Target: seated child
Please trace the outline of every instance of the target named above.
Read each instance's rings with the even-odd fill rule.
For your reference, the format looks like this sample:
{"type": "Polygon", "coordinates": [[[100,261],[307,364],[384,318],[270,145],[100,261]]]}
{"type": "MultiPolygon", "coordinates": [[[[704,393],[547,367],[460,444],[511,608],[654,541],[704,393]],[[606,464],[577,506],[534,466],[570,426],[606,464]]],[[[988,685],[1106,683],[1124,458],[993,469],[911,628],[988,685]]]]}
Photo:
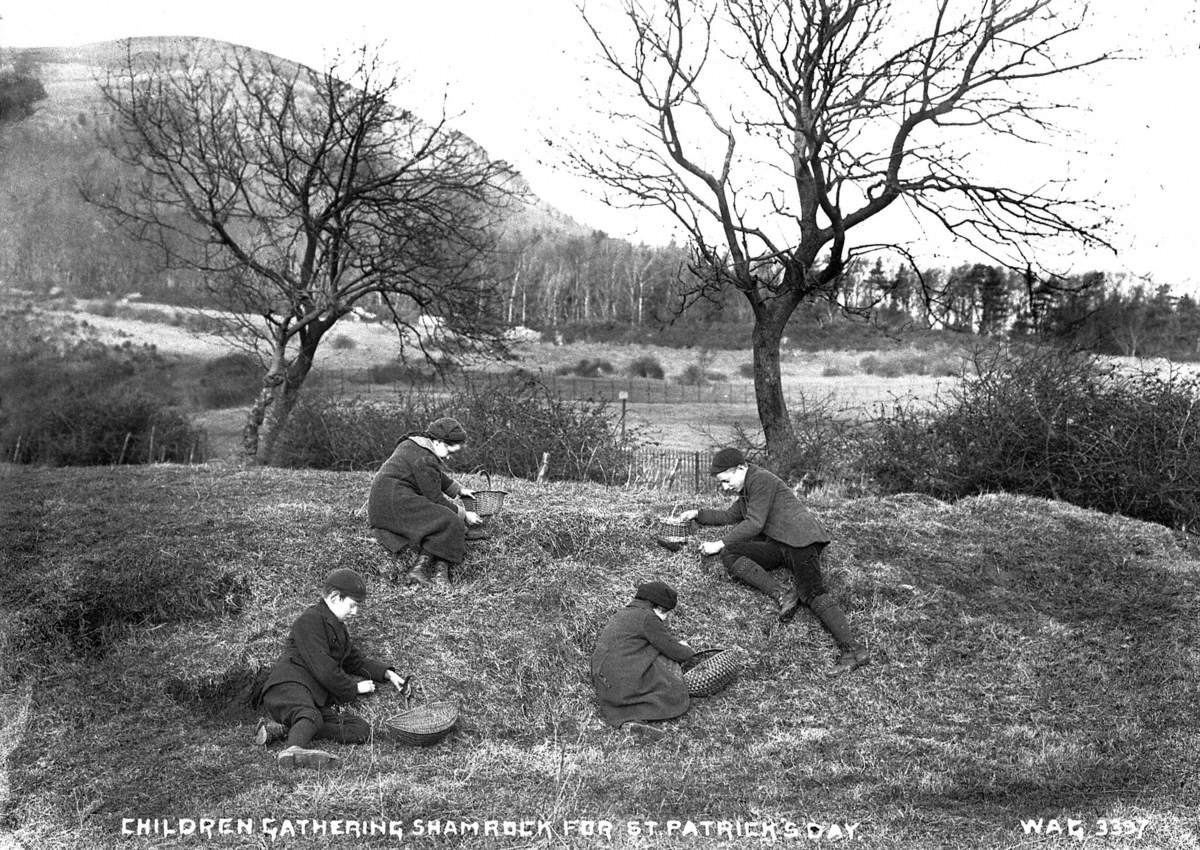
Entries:
{"type": "Polygon", "coordinates": [[[591,661],[591,672],[602,718],[613,727],[629,726],[630,730],[639,733],[650,731],[642,722],[675,718],[685,713],[691,704],[680,664],[695,655],[692,649],[673,635],[664,622],[677,603],[677,591],[660,581],[649,581],[638,585],[634,600],[610,618],[598,637],[591,661]]]}
{"type": "Polygon", "coordinates": [[[356,714],[334,711],[334,704],[352,702],[357,696],[375,691],[375,682],[390,682],[402,693],[408,682],[392,668],[361,655],[352,643],[344,621],[356,614],[367,593],[361,575],[351,569],[335,569],[326,576],[321,599],[302,613],[293,624],[282,651],[263,686],[262,703],[272,721],[261,720],[255,739],[260,745],[287,732],[286,747],[277,756],[281,766],[322,767],[337,758],[326,751],[309,748],[313,738],[331,739],[343,743],[364,743],[372,733],[369,724],[356,714]]]}

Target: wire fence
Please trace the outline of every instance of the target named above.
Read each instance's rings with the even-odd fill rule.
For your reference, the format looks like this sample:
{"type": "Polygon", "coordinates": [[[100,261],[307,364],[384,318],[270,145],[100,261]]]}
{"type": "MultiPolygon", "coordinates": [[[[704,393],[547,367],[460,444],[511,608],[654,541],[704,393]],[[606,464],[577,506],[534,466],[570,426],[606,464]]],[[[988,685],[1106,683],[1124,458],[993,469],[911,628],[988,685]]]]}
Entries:
{"type": "MultiPolygon", "coordinates": [[[[753,404],[755,400],[753,383],[711,382],[690,384],[643,378],[598,378],[539,374],[535,377],[553,394],[567,400],[666,404],[713,403],[753,404]]],[[[452,392],[469,381],[473,385],[503,384],[513,380],[511,375],[492,373],[473,373],[465,377],[453,377],[444,382],[415,382],[401,378],[391,379],[369,370],[324,369],[314,371],[314,377],[326,393],[341,397],[406,396],[415,392],[452,392]]]]}

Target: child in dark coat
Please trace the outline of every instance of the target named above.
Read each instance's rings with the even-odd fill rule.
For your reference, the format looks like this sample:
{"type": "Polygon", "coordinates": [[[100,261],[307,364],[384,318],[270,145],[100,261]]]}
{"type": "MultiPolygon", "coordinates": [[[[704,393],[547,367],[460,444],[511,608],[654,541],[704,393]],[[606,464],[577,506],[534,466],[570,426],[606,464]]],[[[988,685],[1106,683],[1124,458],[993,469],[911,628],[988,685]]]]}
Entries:
{"type": "Polygon", "coordinates": [[[408,682],[391,667],[361,655],[351,641],[345,621],[356,614],[366,595],[365,583],[356,571],[337,568],[326,577],[321,600],[302,613],[292,626],[281,653],[263,687],[262,703],[273,722],[261,720],[255,739],[260,745],[287,732],[286,747],[277,756],[283,766],[321,767],[337,758],[326,751],[309,748],[313,738],[323,738],[345,743],[362,743],[370,739],[370,724],[355,714],[333,710],[336,703],[350,703],[360,695],[374,692],[376,683],[389,682],[403,693],[408,682]]]}
{"type": "Polygon", "coordinates": [[[460,496],[473,497],[475,492],[450,479],[442,461],[462,449],[467,436],[461,424],[453,418],[443,417],[430,424],[424,433],[410,435],[402,439],[374,477],[368,502],[368,521],[381,543],[389,548],[412,546],[420,552],[407,577],[411,583],[449,587],[451,568],[464,560],[467,539],[478,539],[482,518],[474,512],[465,510],[454,498],[460,496]],[[388,539],[399,540],[394,546],[389,546],[388,539]]]}
{"type": "Polygon", "coordinates": [[[710,470],[725,490],[739,494],[736,500],[725,510],[704,509],[684,511],[679,517],[686,522],[693,519],[703,525],[733,525],[720,541],[702,543],[701,554],[720,556],[724,568],[732,576],[761,590],[777,602],[780,621],[789,621],[801,604],[807,605],[829,632],[842,652],[830,672],[835,675],[855,669],[869,662],[871,653],[857,640],[842,609],[824,586],[820,558],[831,537],[785,482],[764,468],[749,463],[739,450],[729,447],[715,453],[710,470]],[[787,566],[795,583],[786,589],[767,570],[787,566]]]}
{"type": "Polygon", "coordinates": [[[664,623],[667,613],[676,607],[677,595],[674,589],[660,581],[649,581],[638,586],[634,600],[626,607],[614,614],[600,634],[591,661],[591,672],[603,719],[614,727],[631,724],[634,732],[647,728],[638,721],[670,719],[682,715],[690,706],[690,699],[680,665],[695,655],[690,646],[674,637],[664,623]]]}

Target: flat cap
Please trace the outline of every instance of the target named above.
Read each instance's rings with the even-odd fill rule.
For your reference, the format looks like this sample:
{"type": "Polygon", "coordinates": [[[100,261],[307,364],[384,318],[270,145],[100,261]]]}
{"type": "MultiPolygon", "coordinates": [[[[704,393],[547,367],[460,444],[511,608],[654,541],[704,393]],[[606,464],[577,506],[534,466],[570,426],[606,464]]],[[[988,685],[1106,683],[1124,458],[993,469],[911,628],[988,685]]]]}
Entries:
{"type": "Polygon", "coordinates": [[[464,428],[456,419],[449,417],[442,417],[431,423],[427,430],[427,435],[432,439],[436,439],[449,444],[460,444],[466,442],[467,434],[464,428]]]}
{"type": "Polygon", "coordinates": [[[710,475],[714,476],[728,469],[739,466],[747,462],[743,453],[739,450],[735,448],[724,448],[715,453],[710,466],[710,475]]]}
{"type": "Polygon", "coordinates": [[[645,600],[667,611],[674,609],[677,603],[677,593],[673,588],[663,582],[655,580],[641,583],[637,588],[635,598],[645,600]]]}
{"type": "Polygon", "coordinates": [[[363,579],[356,571],[346,568],[341,568],[331,571],[325,578],[325,590],[336,590],[360,603],[366,599],[366,588],[363,579]]]}

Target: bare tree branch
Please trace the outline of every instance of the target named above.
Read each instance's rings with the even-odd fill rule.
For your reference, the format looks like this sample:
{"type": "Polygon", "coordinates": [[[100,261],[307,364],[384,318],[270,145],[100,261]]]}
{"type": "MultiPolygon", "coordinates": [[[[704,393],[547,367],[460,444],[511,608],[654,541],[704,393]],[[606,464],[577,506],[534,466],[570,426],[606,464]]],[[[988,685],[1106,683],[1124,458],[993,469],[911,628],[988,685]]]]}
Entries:
{"type": "Polygon", "coordinates": [[[685,295],[684,305],[726,287],[742,293],[754,311],[755,378],[759,412],[771,451],[785,450],[793,438],[779,375],[779,340],[794,309],[805,300],[837,297],[839,278],[856,251],[850,234],[897,203],[1012,269],[1036,263],[1038,242],[1065,238],[1105,248],[1106,211],[1070,195],[1063,183],[1032,185],[1021,167],[983,168],[976,150],[996,140],[1009,145],[1040,143],[1056,130],[1056,117],[1068,105],[1039,96],[1039,86],[1113,58],[1110,52],[1073,58],[1069,43],[1086,18],[1087,4],[1070,0],[937,0],[932,8],[908,9],[891,0],[623,0],[623,34],[603,29],[581,9],[604,64],[625,82],[633,107],[614,109],[610,117],[626,131],[618,140],[574,147],[570,164],[632,204],[669,210],[692,242],[696,289],[685,295]]]}
{"type": "Polygon", "coordinates": [[[126,169],[130,179],[102,186],[84,185],[84,196],[110,214],[128,232],[161,248],[170,265],[202,272],[209,288],[232,313],[233,333],[255,336],[267,353],[263,393],[248,418],[244,441],[248,456],[270,463],[273,448],[325,334],[358,303],[369,300],[389,310],[397,328],[412,328],[406,313],[414,308],[441,320],[445,345],[502,351],[498,297],[484,271],[508,203],[524,192],[515,172],[448,127],[445,114],[429,124],[394,104],[402,92],[401,80],[364,47],[345,62],[320,72],[239,47],[219,47],[197,52],[140,50],[128,41],[123,61],[99,81],[102,98],[115,117],[102,138],[105,146],[126,169]]]}

